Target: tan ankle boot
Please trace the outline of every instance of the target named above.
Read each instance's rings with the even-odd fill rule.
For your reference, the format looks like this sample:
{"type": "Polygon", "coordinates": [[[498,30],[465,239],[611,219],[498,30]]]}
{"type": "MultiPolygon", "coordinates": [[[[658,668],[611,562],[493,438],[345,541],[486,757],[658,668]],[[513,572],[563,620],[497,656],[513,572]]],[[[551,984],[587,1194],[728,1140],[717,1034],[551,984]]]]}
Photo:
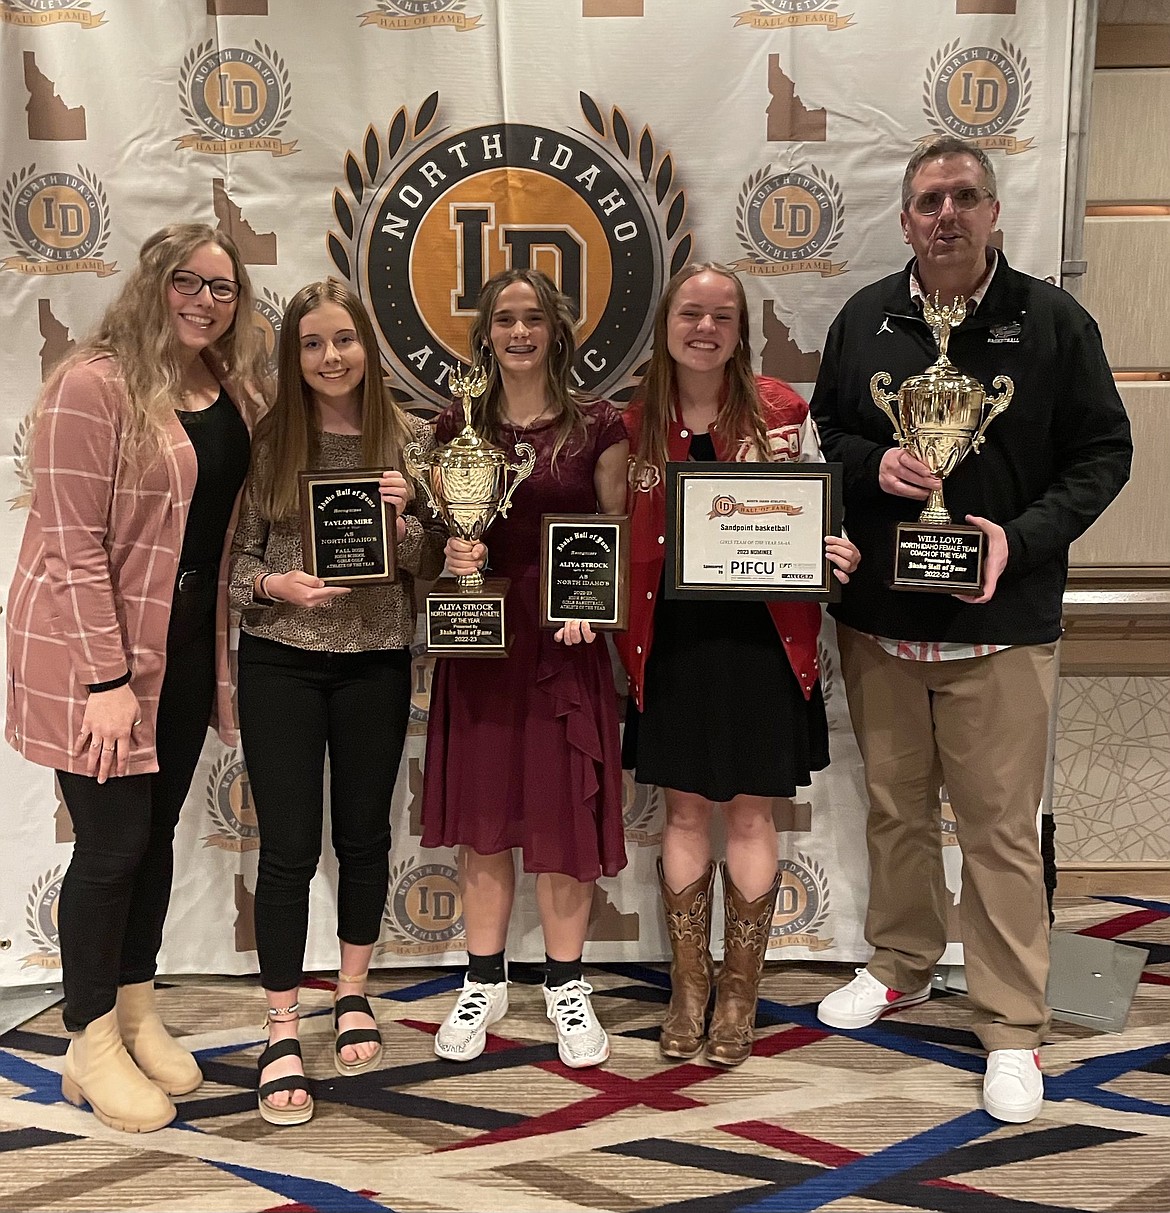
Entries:
{"type": "Polygon", "coordinates": [[[154,983],[150,981],[120,987],[117,996],[116,1011],[118,1025],[123,1042],[136,1065],[147,1077],[169,1095],[183,1095],[196,1089],[203,1082],[203,1076],[192,1054],[171,1036],[157,1013],[154,983]]]}
{"type": "Polygon", "coordinates": [[[708,1033],[706,1060],[719,1065],[738,1066],[750,1055],[754,1038],[754,1023],[759,984],[779,886],[779,870],[767,892],[751,902],[747,902],[731,882],[724,863],[722,869],[725,903],[724,958],[717,978],[715,1007],[708,1033]]]}
{"type": "Polygon", "coordinates": [[[150,1132],[161,1128],[175,1118],[176,1110],[168,1096],[139,1070],[126,1050],[118,1030],[115,1011],[110,1011],[73,1036],[66,1054],[62,1074],[62,1093],[65,1099],[78,1106],[87,1101],[98,1119],[113,1128],[129,1132],[150,1132]]]}
{"type": "Polygon", "coordinates": [[[666,885],[660,859],[658,871],[662,898],[671,946],[671,997],[660,1034],[660,1050],[667,1057],[686,1059],[695,1057],[703,1048],[706,1009],[712,985],[713,967],[709,949],[711,898],[716,866],[712,862],[700,878],[677,894],[666,885]]]}

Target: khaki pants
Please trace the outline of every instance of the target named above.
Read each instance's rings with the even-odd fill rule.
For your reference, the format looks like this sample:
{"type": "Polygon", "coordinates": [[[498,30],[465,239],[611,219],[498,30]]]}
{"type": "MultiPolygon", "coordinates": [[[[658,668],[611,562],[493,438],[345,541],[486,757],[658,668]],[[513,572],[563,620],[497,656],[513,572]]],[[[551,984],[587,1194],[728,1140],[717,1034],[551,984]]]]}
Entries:
{"type": "Polygon", "coordinates": [[[1020,646],[973,659],[925,662],[892,657],[872,638],[839,624],[837,631],[850,714],[863,759],[870,805],[867,828],[871,883],[865,935],[877,951],[867,968],[881,983],[903,992],[926,986],[946,944],[946,891],[941,849],[939,785],[946,782],[963,860],[963,882],[959,910],[970,999],[975,1007],[974,1028],[985,1048],[1036,1048],[1047,1028],[1048,916],[1036,819],[1043,791],[1050,710],[1055,681],[1055,645],[1020,646]]]}

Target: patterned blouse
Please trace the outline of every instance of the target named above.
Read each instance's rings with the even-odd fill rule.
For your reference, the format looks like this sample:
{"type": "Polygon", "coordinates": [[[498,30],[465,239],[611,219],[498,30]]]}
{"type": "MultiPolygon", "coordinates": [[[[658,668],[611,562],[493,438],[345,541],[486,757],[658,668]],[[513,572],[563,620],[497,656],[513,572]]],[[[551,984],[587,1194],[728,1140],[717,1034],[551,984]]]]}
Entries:
{"type": "MultiPolygon", "coordinates": [[[[259,574],[303,569],[300,515],[273,523],[261,515],[248,488],[242,504],[234,540],[230,591],[232,606],[242,613],[242,629],[249,634],[301,649],[332,652],[358,652],[406,647],[413,641],[415,618],[414,578],[434,579],[442,569],[445,532],[428,516],[425,524],[420,520],[418,496],[408,504],[404,515],[406,532],[397,549],[398,578],[393,584],[355,588],[310,610],[285,602],[268,602],[254,598],[253,586],[259,574]]],[[[361,467],[361,436],[320,433],[320,469],[361,467]]],[[[434,444],[433,430],[420,419],[406,414],[413,436],[428,448],[434,444]]],[[[253,474],[269,456],[267,448],[257,443],[253,453],[253,474]]]]}

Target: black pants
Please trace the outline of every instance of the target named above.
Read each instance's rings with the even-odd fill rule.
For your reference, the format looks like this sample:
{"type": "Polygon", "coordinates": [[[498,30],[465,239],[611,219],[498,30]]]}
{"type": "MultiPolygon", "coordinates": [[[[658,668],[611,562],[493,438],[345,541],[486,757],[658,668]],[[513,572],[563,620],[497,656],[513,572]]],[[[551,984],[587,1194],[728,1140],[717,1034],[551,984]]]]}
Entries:
{"type": "Polygon", "coordinates": [[[331,837],[338,862],[338,937],[345,942],[363,946],[377,941],[388,887],[391,803],[406,733],[410,695],[410,654],[404,649],[350,653],[309,652],[244,633],[239,644],[239,713],[246,765],[258,821],[260,845],[255,903],[255,924],[262,983],[267,990],[285,991],[300,985],[307,934],[310,883],[318,865],[322,839],[324,763],[327,748],[330,762],[331,837]]]}
{"type": "Polygon", "coordinates": [[[153,979],[172,886],[174,833],[207,733],[215,691],[215,586],[213,582],[189,593],[175,594],[167,643],[167,663],[158,707],[156,741],[159,770],[155,773],[110,778],[102,785],[93,777],[57,771],[60,788],[71,817],[76,841],[59,899],[58,922],[65,999],[64,1020],[67,1031],[79,1031],[114,1008],[118,987],[153,979]]]}

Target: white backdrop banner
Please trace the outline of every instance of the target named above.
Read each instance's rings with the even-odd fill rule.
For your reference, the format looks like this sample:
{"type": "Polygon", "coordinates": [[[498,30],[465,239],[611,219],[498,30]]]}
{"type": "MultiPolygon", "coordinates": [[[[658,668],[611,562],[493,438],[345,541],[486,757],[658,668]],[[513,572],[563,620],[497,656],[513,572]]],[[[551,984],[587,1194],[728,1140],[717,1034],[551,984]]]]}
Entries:
{"type": "MultiPolygon", "coordinates": [[[[648,357],[652,309],[670,272],[694,258],[734,263],[747,289],[754,348],[761,369],[811,391],[827,326],[847,297],[905,260],[898,219],[901,168],[919,140],[950,130],[986,147],[999,173],[1004,247],[1015,265],[1054,279],[1059,269],[1073,5],[1064,0],[851,0],[333,0],[328,5],[285,0],[93,0],[0,0],[0,302],[4,311],[1,492],[0,585],[6,594],[27,508],[27,416],[45,374],[98,319],[146,236],[168,221],[205,220],[235,236],[258,289],[257,321],[274,340],[286,300],[304,283],[331,273],[352,283],[374,315],[383,368],[402,404],[427,415],[443,404],[482,281],[509,264],[549,271],[579,307],[577,384],[625,403],[648,357]]],[[[778,801],[784,880],[770,957],[864,959],[864,796],[829,627],[823,652],[834,764],[796,802],[778,801]]],[[[240,973],[256,969],[251,912],[258,840],[243,759],[210,737],[178,830],[175,893],[162,956],[163,971],[240,973]]],[[[3,750],[0,819],[8,853],[0,893],[0,985],[42,981],[59,965],[55,907],[72,835],[51,774],[3,750]]],[[[448,962],[461,957],[462,923],[453,854],[418,847],[430,663],[418,656],[411,732],[393,805],[392,877],[378,959],[384,965],[448,962]]],[[[653,959],[667,954],[653,866],[663,818],[660,791],[626,783],[627,871],[599,885],[587,959],[653,959]]],[[[334,870],[328,855],[314,884],[308,969],[335,965],[334,870]]],[[[525,880],[509,950],[520,960],[543,955],[530,882],[525,880]]]]}

